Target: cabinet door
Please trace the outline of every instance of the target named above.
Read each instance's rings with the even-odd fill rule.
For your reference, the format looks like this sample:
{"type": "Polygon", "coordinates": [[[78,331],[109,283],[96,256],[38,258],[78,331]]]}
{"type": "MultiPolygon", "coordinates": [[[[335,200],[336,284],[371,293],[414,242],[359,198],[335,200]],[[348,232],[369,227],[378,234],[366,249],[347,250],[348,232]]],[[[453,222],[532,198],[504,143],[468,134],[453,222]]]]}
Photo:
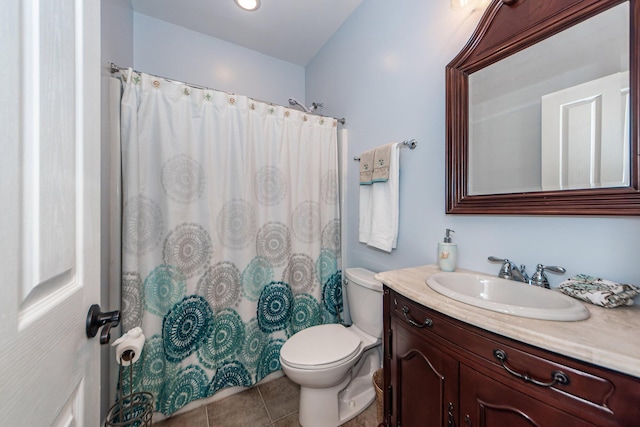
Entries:
{"type": "Polygon", "coordinates": [[[594,427],[594,425],[552,407],[487,376],[477,372],[468,366],[460,364],[460,426],[469,427],[594,427]]]}
{"type": "Polygon", "coordinates": [[[391,320],[393,351],[393,357],[390,362],[391,368],[391,384],[393,392],[393,406],[391,416],[391,425],[407,427],[438,427],[458,425],[457,420],[458,378],[458,362],[436,348],[436,344],[427,338],[421,335],[416,328],[394,317],[391,320]]]}

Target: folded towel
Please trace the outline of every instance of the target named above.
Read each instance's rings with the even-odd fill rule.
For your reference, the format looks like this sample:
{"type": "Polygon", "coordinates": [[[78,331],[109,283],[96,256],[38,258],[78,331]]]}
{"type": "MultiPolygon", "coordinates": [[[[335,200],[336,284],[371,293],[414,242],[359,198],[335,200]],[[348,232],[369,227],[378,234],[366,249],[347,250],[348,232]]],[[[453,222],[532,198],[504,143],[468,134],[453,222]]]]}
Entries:
{"type": "Polygon", "coordinates": [[[359,190],[359,242],[366,243],[368,242],[371,232],[371,220],[372,214],[371,201],[371,197],[373,186],[371,185],[360,185],[359,190]]]}
{"type": "Polygon", "coordinates": [[[373,166],[375,148],[367,151],[363,152],[360,157],[360,185],[367,185],[372,184],[373,166]]]}
{"type": "Polygon", "coordinates": [[[377,248],[388,252],[397,247],[399,210],[399,146],[396,142],[392,147],[389,159],[389,181],[377,183],[371,186],[360,186],[360,242],[365,243],[369,246],[377,248]]]}
{"type": "Polygon", "coordinates": [[[609,308],[613,308],[623,305],[633,305],[633,298],[640,294],[640,288],[636,286],[628,284],[621,284],[595,277],[582,274],[580,274],[561,283],[557,288],[562,292],[568,295],[593,304],[609,308]]]}
{"type": "Polygon", "coordinates": [[[388,144],[378,147],[374,151],[373,167],[372,182],[386,182],[389,178],[389,165],[390,161],[391,151],[393,144],[388,144]]]}

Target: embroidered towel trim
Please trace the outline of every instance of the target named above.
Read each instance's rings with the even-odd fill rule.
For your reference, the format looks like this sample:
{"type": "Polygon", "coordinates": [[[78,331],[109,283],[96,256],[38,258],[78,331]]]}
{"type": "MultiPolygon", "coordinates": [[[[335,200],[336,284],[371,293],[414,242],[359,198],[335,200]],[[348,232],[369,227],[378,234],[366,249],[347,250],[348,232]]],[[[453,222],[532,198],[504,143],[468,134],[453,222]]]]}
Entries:
{"type": "Polygon", "coordinates": [[[369,185],[373,183],[372,179],[373,173],[373,169],[374,155],[375,149],[374,149],[363,152],[360,157],[360,185],[369,185]]]}
{"type": "Polygon", "coordinates": [[[394,144],[386,144],[375,149],[373,161],[373,167],[372,182],[384,182],[388,181],[389,177],[389,169],[391,153],[391,149],[394,144]]]}
{"type": "Polygon", "coordinates": [[[613,308],[624,305],[633,305],[633,298],[640,294],[640,288],[636,286],[628,284],[620,284],[592,276],[580,274],[561,283],[557,288],[565,294],[590,303],[608,308],[613,308]]]}

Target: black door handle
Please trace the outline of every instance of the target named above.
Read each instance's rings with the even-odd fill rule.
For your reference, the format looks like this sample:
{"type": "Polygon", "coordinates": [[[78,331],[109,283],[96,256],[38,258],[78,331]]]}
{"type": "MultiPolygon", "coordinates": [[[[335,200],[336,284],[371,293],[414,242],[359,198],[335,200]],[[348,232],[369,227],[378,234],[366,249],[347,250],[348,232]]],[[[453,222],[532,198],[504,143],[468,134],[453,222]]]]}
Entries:
{"type": "Polygon", "coordinates": [[[100,344],[108,344],[110,337],[110,328],[118,325],[120,320],[120,311],[118,310],[102,313],[99,304],[94,304],[89,309],[86,322],[86,333],[88,338],[91,338],[95,336],[100,328],[104,326],[100,335],[100,344]]]}

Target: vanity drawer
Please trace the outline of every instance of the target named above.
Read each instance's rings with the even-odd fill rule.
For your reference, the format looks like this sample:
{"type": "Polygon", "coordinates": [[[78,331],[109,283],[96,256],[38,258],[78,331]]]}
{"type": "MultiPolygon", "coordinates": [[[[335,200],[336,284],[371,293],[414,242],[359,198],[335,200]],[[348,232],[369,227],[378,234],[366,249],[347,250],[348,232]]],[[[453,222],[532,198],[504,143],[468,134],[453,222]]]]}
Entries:
{"type": "Polygon", "coordinates": [[[393,292],[391,295],[391,304],[390,311],[391,315],[400,319],[406,324],[408,329],[420,334],[428,336],[437,340],[444,340],[449,341],[449,337],[460,333],[467,334],[467,331],[462,331],[451,322],[449,317],[423,306],[399,294],[393,292]]]}
{"type": "Polygon", "coordinates": [[[492,364],[492,371],[500,375],[497,379],[508,382],[515,380],[522,385],[521,389],[527,390],[531,393],[546,395],[554,399],[569,399],[574,404],[576,400],[588,402],[598,407],[600,411],[610,412],[611,399],[615,397],[616,388],[613,382],[603,377],[597,370],[590,366],[561,356],[557,357],[548,352],[542,353],[534,347],[523,347],[516,343],[507,343],[507,340],[499,340],[477,335],[477,339],[471,340],[467,343],[467,349],[492,364]]]}
{"type": "Polygon", "coordinates": [[[588,415],[600,419],[603,426],[637,426],[640,418],[640,406],[629,402],[640,402],[640,381],[629,376],[570,358],[519,342],[474,327],[466,326],[473,331],[464,337],[464,343],[453,337],[457,345],[463,346],[468,359],[474,367],[502,383],[574,415],[581,416],[588,415]]]}

